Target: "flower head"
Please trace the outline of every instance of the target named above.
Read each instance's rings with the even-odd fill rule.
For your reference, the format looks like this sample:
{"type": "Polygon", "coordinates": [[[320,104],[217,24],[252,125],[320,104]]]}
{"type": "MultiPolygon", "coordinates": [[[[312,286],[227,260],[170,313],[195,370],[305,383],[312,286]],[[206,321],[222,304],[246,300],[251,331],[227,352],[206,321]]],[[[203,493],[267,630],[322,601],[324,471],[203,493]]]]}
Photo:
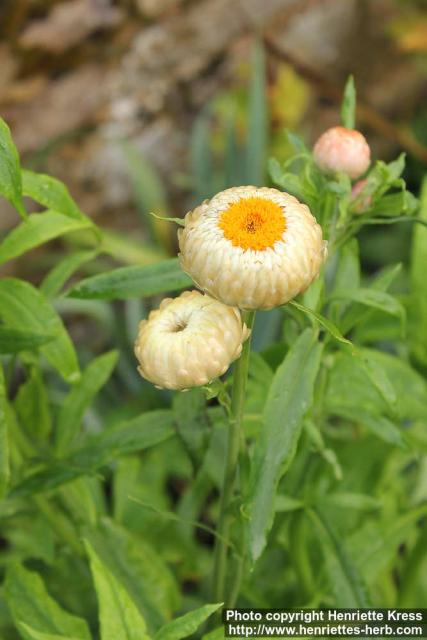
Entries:
{"type": "Polygon", "coordinates": [[[370,148],[365,138],[359,131],[338,126],[329,129],[320,136],[315,145],[313,151],[315,161],[321,170],[328,174],[334,174],[340,172],[344,173],[352,179],[356,179],[362,175],[368,168],[370,164],[370,148]]]}
{"type": "Polygon", "coordinates": [[[245,186],[222,191],[186,215],[184,228],[178,232],[181,266],[192,278],[198,287],[224,303],[244,309],[268,309],[285,303],[306,289],[317,276],[326,255],[326,244],[323,240],[321,229],[307,207],[292,196],[274,189],[245,186]]]}
{"type": "Polygon", "coordinates": [[[135,354],[139,362],[138,369],[141,375],[160,388],[181,389],[203,385],[226,372],[231,363],[240,355],[243,343],[249,335],[249,331],[241,319],[239,310],[225,305],[197,291],[183,293],[175,299],[168,298],[164,299],[157,310],[151,312],[148,319],[141,322],[135,345],[135,354]]]}

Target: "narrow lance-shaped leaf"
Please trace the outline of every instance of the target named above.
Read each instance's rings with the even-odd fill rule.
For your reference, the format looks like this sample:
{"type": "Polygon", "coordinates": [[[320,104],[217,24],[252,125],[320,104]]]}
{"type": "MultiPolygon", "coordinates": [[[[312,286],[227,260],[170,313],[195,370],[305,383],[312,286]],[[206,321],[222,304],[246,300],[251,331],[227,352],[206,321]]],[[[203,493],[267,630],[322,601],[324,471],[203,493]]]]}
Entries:
{"type": "Polygon", "coordinates": [[[2,367],[0,363],[0,499],[4,496],[9,482],[10,473],[9,462],[9,444],[8,435],[7,412],[7,399],[5,379],[2,367]]]}
{"type": "Polygon", "coordinates": [[[85,475],[90,475],[100,468],[121,456],[140,451],[160,443],[175,435],[172,412],[165,410],[160,410],[144,413],[138,417],[120,424],[86,440],[85,444],[71,452],[68,456],[50,464],[25,479],[11,491],[15,495],[29,495],[48,490],[85,475]]]}
{"type": "Polygon", "coordinates": [[[32,333],[22,330],[0,326],[0,354],[15,354],[21,351],[38,349],[38,348],[54,339],[54,336],[38,333],[32,333]]]}
{"type": "Polygon", "coordinates": [[[14,565],[9,569],[4,588],[4,595],[13,619],[15,623],[20,629],[21,634],[24,640],[35,640],[33,636],[26,630],[22,623],[37,631],[60,636],[68,636],[77,640],[92,640],[86,621],[67,612],[59,606],[48,593],[42,579],[38,574],[28,570],[20,565],[14,565]]]}
{"type": "Polygon", "coordinates": [[[178,226],[185,227],[185,220],[182,218],[174,217],[170,217],[159,215],[152,211],[151,212],[150,210],[149,215],[157,220],[165,222],[169,222],[177,224],[178,226]]]}
{"type": "Polygon", "coordinates": [[[34,640],[79,640],[78,638],[67,635],[61,635],[42,632],[38,631],[26,624],[22,622],[18,624],[18,628],[22,630],[26,635],[34,640]]]}
{"type": "Polygon", "coordinates": [[[265,53],[261,42],[257,41],[254,46],[252,61],[252,72],[249,101],[248,141],[247,146],[247,184],[254,184],[260,186],[264,185],[264,179],[268,132],[268,118],[266,92],[265,65],[265,53]]]}
{"type": "Polygon", "coordinates": [[[356,99],[356,94],[353,76],[351,74],[347,81],[344,93],[341,110],[341,118],[343,126],[350,129],[354,129],[355,125],[356,99]]]}
{"type": "Polygon", "coordinates": [[[205,605],[178,618],[168,623],[159,629],[155,635],[153,640],[181,640],[195,633],[202,623],[203,623],[216,611],[221,607],[223,603],[213,604],[205,605]]]}
{"type": "MultiPolygon", "coordinates": [[[[343,332],[346,333],[356,326],[364,322],[368,319],[375,309],[376,307],[365,305],[351,305],[344,315],[341,325],[343,332]]],[[[383,270],[372,282],[370,286],[371,289],[382,292],[386,292],[400,274],[403,266],[399,263],[383,270]]],[[[341,291],[345,288],[341,287],[338,291],[341,291]]]]}
{"type": "Polygon", "coordinates": [[[67,281],[81,266],[95,258],[99,254],[99,250],[87,250],[85,251],[81,251],[73,252],[68,255],[62,260],[56,264],[52,270],[45,277],[40,286],[40,290],[47,298],[52,298],[58,295],[61,289],[67,281]]]}
{"type": "Polygon", "coordinates": [[[264,411],[264,425],[259,440],[256,444],[250,479],[250,484],[248,500],[249,518],[247,529],[249,549],[253,562],[259,557],[265,546],[267,533],[271,527],[274,513],[274,503],[277,486],[280,478],[289,466],[295,454],[298,440],[301,432],[303,419],[312,402],[314,383],[319,369],[322,346],[317,340],[316,333],[310,329],[306,329],[289,351],[274,377],[264,411]]]}
{"type": "Polygon", "coordinates": [[[150,631],[158,628],[172,617],[172,612],[179,608],[181,600],[176,580],[164,561],[154,548],[139,536],[135,536],[126,529],[108,519],[104,518],[97,528],[87,531],[86,537],[102,563],[116,578],[125,589],[143,617],[150,631]]]}
{"type": "Polygon", "coordinates": [[[163,182],[158,174],[151,164],[143,155],[140,150],[128,142],[123,142],[121,146],[126,167],[133,189],[138,210],[145,223],[148,223],[151,239],[156,241],[159,245],[171,248],[171,231],[170,227],[167,223],[168,218],[162,218],[169,208],[167,200],[167,196],[163,182]],[[147,219],[147,215],[152,211],[154,212],[153,216],[159,220],[147,219]]]}
{"type": "Polygon", "coordinates": [[[200,114],[196,120],[191,134],[190,143],[191,175],[193,191],[194,191],[196,202],[200,202],[214,195],[215,189],[213,175],[214,177],[212,150],[212,146],[210,140],[210,118],[209,111],[205,110],[200,114]]]}
{"type": "Polygon", "coordinates": [[[0,265],[12,259],[20,256],[31,249],[60,236],[72,232],[81,230],[90,226],[90,220],[81,219],[73,219],[54,211],[47,211],[43,213],[32,214],[18,226],[9,233],[0,245],[0,265]]]}
{"type": "Polygon", "coordinates": [[[283,169],[281,165],[276,158],[270,158],[268,164],[269,173],[272,181],[276,185],[280,187],[296,197],[298,199],[304,202],[305,200],[305,195],[300,177],[283,169]]]}
{"type": "Polygon", "coordinates": [[[37,365],[30,367],[26,382],[20,386],[14,402],[14,406],[18,415],[19,421],[26,431],[31,440],[39,439],[44,444],[51,430],[51,415],[47,391],[43,379],[40,369],[37,365]]]}
{"type": "Polygon", "coordinates": [[[336,325],[331,321],[327,318],[321,314],[293,300],[287,304],[290,304],[304,313],[309,317],[317,322],[334,338],[339,342],[352,346],[351,341],[345,338],[341,333],[336,325]]]}
{"type": "Polygon", "coordinates": [[[402,305],[394,296],[379,290],[364,288],[344,291],[338,291],[333,294],[330,299],[341,299],[359,303],[382,311],[398,317],[401,321],[403,323],[405,319],[405,311],[402,305]]]}
{"type": "Polygon", "coordinates": [[[381,500],[373,496],[359,493],[345,492],[338,492],[336,493],[331,493],[321,497],[320,501],[325,504],[344,509],[350,509],[365,511],[370,511],[378,509],[382,506],[381,500]]]}
{"type": "Polygon", "coordinates": [[[149,639],[145,621],[137,607],[124,587],[113,574],[102,562],[90,543],[86,539],[85,546],[89,557],[92,574],[98,599],[100,629],[101,633],[101,640],[140,640],[149,639]]]}
{"type": "Polygon", "coordinates": [[[389,405],[391,409],[395,408],[397,401],[397,397],[395,389],[390,381],[386,372],[375,359],[372,358],[369,350],[363,350],[357,352],[360,356],[362,360],[364,368],[372,382],[384,399],[389,405]]]}
{"type": "Polygon", "coordinates": [[[332,413],[335,415],[364,426],[382,440],[388,443],[404,448],[407,446],[404,437],[404,432],[400,430],[390,419],[372,410],[368,411],[358,406],[356,412],[353,408],[343,407],[337,407],[332,413]]]}
{"type": "MultiPolygon", "coordinates": [[[[410,300],[409,316],[410,324],[410,329],[409,334],[410,338],[411,350],[420,362],[427,365],[427,338],[425,328],[427,325],[427,280],[425,276],[425,269],[427,262],[427,229],[419,225],[414,231],[413,235],[411,255],[411,269],[410,273],[412,294],[410,300]]],[[[420,214],[421,220],[427,224],[427,177],[423,182],[421,196],[421,209],[420,214]]]]}
{"type": "Polygon", "coordinates": [[[206,403],[203,391],[199,388],[193,388],[186,393],[176,394],[173,400],[173,407],[176,421],[177,433],[185,447],[196,470],[200,465],[204,457],[208,443],[208,439],[211,432],[211,427],[206,410],[206,403]]]}
{"type": "Polygon", "coordinates": [[[54,177],[24,169],[22,172],[22,188],[24,194],[43,206],[47,209],[56,211],[68,217],[78,220],[86,220],[89,224],[93,225],[92,221],[81,211],[73,199],[64,183],[54,177]]]}
{"type": "Polygon", "coordinates": [[[335,602],[336,606],[349,608],[353,607],[358,608],[367,607],[371,606],[367,592],[360,576],[353,565],[341,540],[338,534],[324,516],[317,510],[312,509],[308,512],[311,519],[316,527],[324,553],[329,580],[334,594],[335,602]]]}
{"type": "Polygon", "coordinates": [[[13,278],[5,278],[0,281],[0,316],[8,327],[24,331],[41,334],[45,333],[54,336],[53,340],[46,344],[41,346],[40,350],[53,367],[55,367],[66,381],[72,383],[77,381],[80,376],[80,372],[74,347],[61,319],[51,305],[41,293],[29,283],[13,278]]]}
{"type": "Polygon", "coordinates": [[[0,195],[4,196],[17,210],[21,217],[26,218],[26,213],[22,198],[22,185],[19,155],[11,136],[9,128],[2,118],[0,118],[0,195]]]}
{"type": "Polygon", "coordinates": [[[68,292],[69,297],[88,299],[104,299],[108,300],[125,299],[136,297],[145,297],[169,291],[177,291],[192,285],[192,280],[181,270],[178,259],[171,259],[151,265],[119,268],[109,272],[91,277],[81,281],[68,292]]]}
{"type": "Polygon", "coordinates": [[[118,356],[118,351],[112,351],[98,357],[91,362],[84,371],[80,380],[71,390],[63,402],[59,411],[56,430],[56,444],[57,452],[61,454],[69,449],[79,432],[81,421],[86,410],[94,397],[107,381],[111,374],[117,362],[118,356]]]}

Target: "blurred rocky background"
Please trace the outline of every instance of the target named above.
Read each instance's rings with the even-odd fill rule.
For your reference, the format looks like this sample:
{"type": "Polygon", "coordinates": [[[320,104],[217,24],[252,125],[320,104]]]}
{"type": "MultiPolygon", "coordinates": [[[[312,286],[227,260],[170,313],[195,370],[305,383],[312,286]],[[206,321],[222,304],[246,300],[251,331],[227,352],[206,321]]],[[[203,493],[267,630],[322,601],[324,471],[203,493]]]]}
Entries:
{"type": "MultiPolygon", "coordinates": [[[[284,128],[298,129],[310,144],[322,129],[337,122],[342,87],[349,72],[355,76],[359,100],[358,123],[371,142],[375,154],[387,158],[404,149],[410,157],[409,179],[415,184],[427,165],[427,15],[426,2],[379,0],[0,0],[0,114],[9,124],[26,166],[55,175],[66,182],[82,209],[107,227],[144,234],[144,224],[138,225],[137,210],[153,208],[181,216],[193,200],[206,195],[198,185],[201,171],[210,172],[206,154],[221,157],[221,147],[250,137],[251,120],[247,115],[247,96],[250,83],[254,39],[264,43],[269,151],[283,157],[287,153],[284,128]],[[231,122],[238,140],[226,137],[231,122]]],[[[0,231],[17,223],[17,217],[3,200],[0,204],[0,231]]]]}

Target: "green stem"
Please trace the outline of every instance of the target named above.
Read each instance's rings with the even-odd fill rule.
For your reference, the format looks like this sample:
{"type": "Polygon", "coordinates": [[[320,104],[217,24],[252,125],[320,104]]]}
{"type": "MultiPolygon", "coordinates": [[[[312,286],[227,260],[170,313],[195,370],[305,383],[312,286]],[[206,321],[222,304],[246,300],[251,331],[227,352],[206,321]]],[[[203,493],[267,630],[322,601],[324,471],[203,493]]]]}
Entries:
{"type": "MultiPolygon", "coordinates": [[[[220,501],[220,512],[217,530],[219,536],[216,540],[214,555],[213,590],[213,602],[224,602],[227,568],[228,545],[231,523],[229,509],[235,486],[241,441],[241,428],[249,363],[251,338],[249,337],[243,346],[242,353],[234,368],[231,407],[231,414],[228,432],[228,444],[222,491],[220,501]]],[[[243,319],[249,329],[253,327],[255,312],[243,312],[243,319]]]]}

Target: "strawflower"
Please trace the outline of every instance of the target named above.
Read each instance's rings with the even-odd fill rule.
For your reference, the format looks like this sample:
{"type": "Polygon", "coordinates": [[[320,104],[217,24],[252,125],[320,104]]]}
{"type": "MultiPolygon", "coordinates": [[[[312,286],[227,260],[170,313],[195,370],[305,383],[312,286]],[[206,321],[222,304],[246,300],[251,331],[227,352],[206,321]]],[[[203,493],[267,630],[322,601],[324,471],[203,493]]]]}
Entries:
{"type": "Polygon", "coordinates": [[[178,232],[181,265],[199,288],[226,304],[249,310],[266,309],[282,305],[306,289],[318,275],[326,255],[326,244],[323,240],[321,229],[307,207],[292,196],[274,189],[245,186],[224,190],[186,215],[184,228],[178,232]]]}
{"type": "Polygon", "coordinates": [[[225,305],[212,298],[197,291],[188,291],[173,299],[167,298],[161,302],[159,309],[152,311],[147,320],[141,321],[135,345],[135,354],[139,362],[138,370],[141,375],[159,388],[182,390],[195,386],[205,385],[225,372],[242,351],[242,343],[249,337],[249,332],[242,320],[239,310],[225,305]]]}

